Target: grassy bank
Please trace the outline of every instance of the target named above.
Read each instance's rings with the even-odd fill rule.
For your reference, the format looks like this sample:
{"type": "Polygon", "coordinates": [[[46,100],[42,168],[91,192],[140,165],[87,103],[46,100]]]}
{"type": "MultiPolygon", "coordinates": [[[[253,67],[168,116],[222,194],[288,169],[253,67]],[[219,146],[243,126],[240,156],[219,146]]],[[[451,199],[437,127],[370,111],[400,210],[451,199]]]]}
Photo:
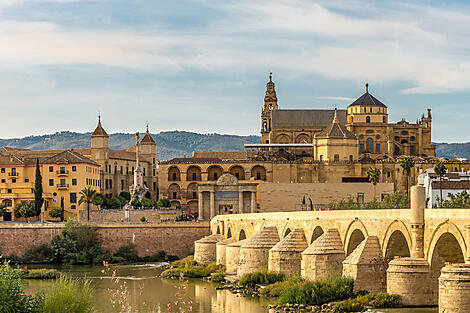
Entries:
{"type": "Polygon", "coordinates": [[[176,261],[170,264],[170,268],[162,272],[161,275],[162,278],[173,278],[171,279],[180,278],[204,278],[209,276],[214,273],[221,273],[225,270],[224,266],[220,265],[216,265],[215,262],[207,265],[202,265],[195,262],[193,256],[190,256],[184,259],[176,261]]]}

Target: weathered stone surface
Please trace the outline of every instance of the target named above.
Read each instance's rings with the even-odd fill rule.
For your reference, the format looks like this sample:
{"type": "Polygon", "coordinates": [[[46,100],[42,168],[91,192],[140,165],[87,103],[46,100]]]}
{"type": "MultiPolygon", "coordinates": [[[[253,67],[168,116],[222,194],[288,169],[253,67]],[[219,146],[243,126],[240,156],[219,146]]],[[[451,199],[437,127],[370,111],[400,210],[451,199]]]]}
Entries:
{"type": "Polygon", "coordinates": [[[246,274],[261,269],[266,266],[267,267],[269,250],[280,240],[276,227],[266,227],[251,237],[241,246],[237,275],[241,277],[246,274]]]}
{"type": "Polygon", "coordinates": [[[301,276],[306,279],[314,281],[320,280],[331,274],[342,274],[342,262],[345,258],[344,250],[339,233],[338,229],[329,229],[310,245],[305,251],[301,253],[302,260],[301,261],[301,276]]]}
{"type": "MultiPolygon", "coordinates": [[[[190,224],[140,224],[135,225],[129,224],[114,224],[96,225],[98,231],[99,239],[104,249],[113,253],[121,246],[130,242],[135,244],[138,253],[141,257],[155,254],[161,251],[165,251],[168,255],[176,255],[182,258],[194,252],[194,241],[199,239],[209,234],[209,228],[208,224],[202,223],[194,223],[190,224]]],[[[44,243],[49,244],[51,239],[62,231],[62,224],[6,224],[0,226],[0,247],[2,255],[9,255],[14,254],[21,257],[27,249],[44,243]]]]}
{"type": "Polygon", "coordinates": [[[380,246],[379,240],[377,236],[369,236],[359,244],[356,248],[343,262],[343,276],[347,276],[352,278],[355,280],[354,287],[354,291],[366,290],[372,293],[384,292],[386,289],[386,278],[382,253],[380,246]]]}
{"type": "Polygon", "coordinates": [[[216,264],[221,265],[226,265],[226,247],[227,245],[235,242],[236,241],[235,237],[231,237],[231,238],[226,239],[218,242],[216,245],[216,264]]]}
{"type": "Polygon", "coordinates": [[[208,264],[216,261],[216,243],[225,239],[223,235],[218,234],[214,234],[205,237],[198,240],[194,242],[195,250],[194,259],[197,263],[202,264],[208,264]]]}
{"type": "Polygon", "coordinates": [[[226,247],[225,254],[226,252],[226,272],[229,274],[236,274],[238,269],[238,266],[240,251],[241,246],[247,241],[247,239],[229,244],[226,247]]]}
{"type": "Polygon", "coordinates": [[[441,271],[441,275],[439,279],[439,313],[465,313],[470,312],[470,264],[447,264],[441,271]]]}
{"type": "Polygon", "coordinates": [[[300,275],[301,263],[301,252],[305,250],[308,246],[303,229],[299,228],[295,229],[272,248],[269,251],[268,270],[286,274],[287,275],[300,275]]]}
{"type": "Polygon", "coordinates": [[[437,305],[437,300],[432,290],[432,287],[430,275],[430,268],[428,263],[425,259],[406,257],[404,258],[397,258],[391,261],[387,270],[387,293],[400,295],[402,301],[405,306],[424,306],[437,305]]]}

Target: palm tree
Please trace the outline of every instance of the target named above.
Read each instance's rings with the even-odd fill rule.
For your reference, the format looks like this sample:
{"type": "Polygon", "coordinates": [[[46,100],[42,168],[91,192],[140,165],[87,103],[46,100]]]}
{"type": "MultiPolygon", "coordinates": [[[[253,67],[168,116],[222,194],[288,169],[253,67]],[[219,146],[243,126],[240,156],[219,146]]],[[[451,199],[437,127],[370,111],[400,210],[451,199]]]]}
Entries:
{"type": "MultiPolygon", "coordinates": [[[[439,162],[435,165],[434,170],[435,174],[439,176],[440,182],[440,198],[441,204],[443,200],[442,191],[442,178],[446,173],[448,169],[447,168],[442,162],[439,162]]],[[[441,206],[439,203],[439,207],[441,206]]]]}
{"type": "Polygon", "coordinates": [[[409,180],[411,173],[411,169],[415,166],[415,162],[414,161],[411,157],[407,156],[406,157],[400,160],[400,166],[402,167],[404,174],[406,174],[407,177],[406,182],[406,186],[407,196],[409,199],[409,189],[408,191],[409,180]]]}
{"type": "Polygon", "coordinates": [[[381,174],[380,169],[376,168],[377,167],[372,167],[371,169],[370,167],[367,173],[367,174],[369,182],[373,184],[374,188],[374,200],[376,197],[376,185],[379,181],[380,175],[381,174]]]}
{"type": "Polygon", "coordinates": [[[87,216],[89,222],[90,216],[90,203],[92,203],[94,195],[95,195],[96,191],[90,186],[86,186],[85,188],[80,191],[80,194],[79,205],[86,202],[87,204],[87,216]]]}

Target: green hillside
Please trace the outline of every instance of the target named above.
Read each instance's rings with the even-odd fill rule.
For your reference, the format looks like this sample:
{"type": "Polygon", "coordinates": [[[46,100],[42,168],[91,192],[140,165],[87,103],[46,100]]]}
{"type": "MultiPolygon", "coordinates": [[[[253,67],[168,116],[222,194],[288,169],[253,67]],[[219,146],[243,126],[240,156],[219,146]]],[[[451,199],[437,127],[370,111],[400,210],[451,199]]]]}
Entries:
{"type": "MultiPolygon", "coordinates": [[[[157,144],[157,155],[160,160],[166,160],[176,157],[191,156],[194,151],[226,151],[243,150],[243,145],[249,143],[259,143],[260,137],[255,135],[245,136],[215,134],[200,134],[191,132],[179,131],[168,131],[152,135],[157,144]]],[[[35,150],[48,149],[83,148],[90,147],[90,139],[91,133],[80,133],[65,131],[52,134],[9,139],[0,139],[0,146],[6,146],[31,149],[35,150]]],[[[436,143],[438,157],[455,158],[470,158],[470,142],[466,143],[436,143]]],[[[121,149],[129,147],[133,145],[135,141],[135,134],[116,133],[110,135],[110,147],[113,149],[121,149]]]]}

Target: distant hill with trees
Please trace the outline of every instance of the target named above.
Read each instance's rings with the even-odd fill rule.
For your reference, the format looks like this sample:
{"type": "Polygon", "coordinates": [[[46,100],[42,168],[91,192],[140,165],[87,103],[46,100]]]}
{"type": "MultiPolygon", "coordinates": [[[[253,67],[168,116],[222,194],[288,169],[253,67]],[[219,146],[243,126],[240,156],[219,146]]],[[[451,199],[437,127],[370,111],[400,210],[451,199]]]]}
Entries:
{"type": "MultiPolygon", "coordinates": [[[[166,160],[176,157],[191,156],[194,151],[230,151],[243,150],[244,144],[248,144],[259,143],[260,137],[255,135],[246,136],[230,135],[213,133],[211,134],[202,134],[184,131],[167,131],[151,135],[157,143],[157,155],[159,160],[166,160]]],[[[91,132],[83,133],[64,131],[53,134],[30,136],[20,138],[4,139],[0,139],[0,147],[5,146],[24,148],[35,150],[50,149],[85,148],[90,147],[90,140],[91,132]]],[[[453,158],[470,158],[470,142],[465,143],[436,143],[438,157],[453,158]]],[[[110,135],[110,149],[123,149],[132,146],[135,142],[135,135],[127,133],[115,133],[110,135]]]]}

